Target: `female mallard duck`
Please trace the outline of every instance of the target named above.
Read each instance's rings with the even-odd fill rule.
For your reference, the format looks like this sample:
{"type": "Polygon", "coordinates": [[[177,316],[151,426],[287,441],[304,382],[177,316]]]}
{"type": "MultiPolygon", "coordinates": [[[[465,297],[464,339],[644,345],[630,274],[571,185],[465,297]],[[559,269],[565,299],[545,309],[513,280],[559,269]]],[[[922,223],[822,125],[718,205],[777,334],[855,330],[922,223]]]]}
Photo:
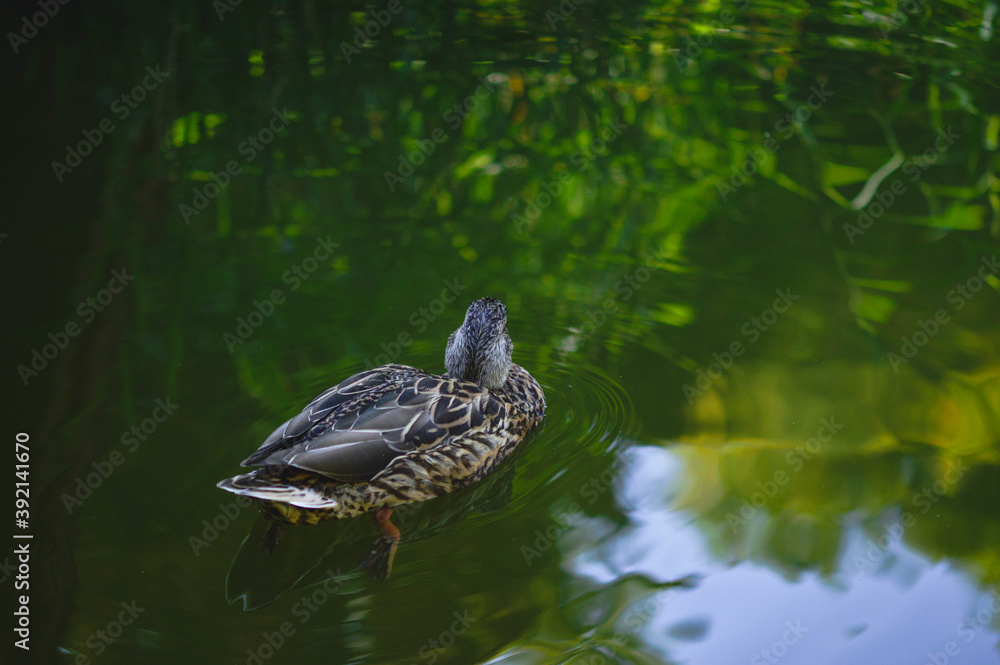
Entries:
{"type": "Polygon", "coordinates": [[[276,429],[242,465],[262,468],[221,481],[218,487],[254,499],[267,514],[281,522],[297,524],[354,516],[373,511],[387,542],[389,568],[400,534],[389,521],[393,506],[430,499],[473,484],[494,469],[544,417],[545,401],[541,387],[527,371],[511,361],[513,345],[507,330],[507,310],[501,301],[487,297],[471,303],[462,325],[449,336],[445,353],[446,374],[436,375],[405,365],[391,364],[358,373],[320,395],[299,414],[276,429]]]}

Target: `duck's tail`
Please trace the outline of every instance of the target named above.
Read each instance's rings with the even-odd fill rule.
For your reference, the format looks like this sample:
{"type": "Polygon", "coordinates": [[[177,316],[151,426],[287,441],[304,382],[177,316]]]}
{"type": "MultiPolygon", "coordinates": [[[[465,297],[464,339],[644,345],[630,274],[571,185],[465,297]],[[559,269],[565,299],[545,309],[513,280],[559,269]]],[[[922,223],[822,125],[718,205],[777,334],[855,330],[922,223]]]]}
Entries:
{"type": "Polygon", "coordinates": [[[342,507],[340,500],[329,491],[338,482],[331,479],[318,477],[308,472],[297,472],[295,477],[290,477],[284,468],[264,467],[252,472],[238,475],[221,481],[216,486],[232,493],[264,501],[288,504],[307,509],[337,510],[342,507]]]}

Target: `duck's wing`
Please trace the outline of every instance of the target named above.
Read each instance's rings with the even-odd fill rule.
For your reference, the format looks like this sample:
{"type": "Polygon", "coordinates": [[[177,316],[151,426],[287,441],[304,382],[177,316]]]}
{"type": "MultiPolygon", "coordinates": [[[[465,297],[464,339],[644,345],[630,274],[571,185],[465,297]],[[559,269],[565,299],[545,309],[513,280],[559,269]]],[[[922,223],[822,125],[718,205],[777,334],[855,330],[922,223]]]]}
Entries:
{"type": "Polygon", "coordinates": [[[326,420],[335,419],[346,412],[358,411],[375,402],[385,393],[398,387],[409,378],[429,376],[426,372],[404,365],[390,364],[355,374],[319,395],[297,415],[277,427],[260,446],[257,451],[242,462],[241,466],[252,466],[264,464],[277,453],[287,449],[309,434],[326,420]]]}
{"type": "MultiPolygon", "coordinates": [[[[315,421],[304,415],[315,407],[311,406],[285,426],[283,438],[264,446],[244,464],[286,464],[343,481],[354,482],[370,479],[397,457],[411,451],[425,449],[480,426],[500,410],[499,401],[488,392],[468,382],[420,373],[379,382],[371,377],[363,379],[368,387],[356,392],[354,400],[340,402],[343,408],[334,408],[315,421]],[[290,431],[295,438],[289,445],[279,445],[287,440],[290,431]]],[[[335,401],[333,393],[315,400],[313,404],[322,404],[324,399],[335,401]]]]}

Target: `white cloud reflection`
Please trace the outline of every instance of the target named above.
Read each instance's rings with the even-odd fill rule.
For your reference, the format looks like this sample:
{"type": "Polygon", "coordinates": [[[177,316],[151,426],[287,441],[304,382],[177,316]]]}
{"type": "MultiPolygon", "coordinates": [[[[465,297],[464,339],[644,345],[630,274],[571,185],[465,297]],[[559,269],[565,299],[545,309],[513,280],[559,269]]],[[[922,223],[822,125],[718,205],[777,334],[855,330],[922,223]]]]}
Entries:
{"type": "MultiPolygon", "coordinates": [[[[806,663],[810,665],[870,662],[872,654],[883,654],[879,662],[922,665],[952,642],[959,652],[947,662],[999,663],[995,614],[984,629],[959,631],[963,621],[990,606],[992,599],[974,580],[948,563],[935,563],[908,547],[905,536],[889,542],[878,564],[864,575],[852,563],[854,555],[870,545],[871,537],[856,526],[846,526],[837,571],[825,578],[814,572],[792,575],[746,558],[734,561],[715,553],[706,534],[718,526],[699,518],[705,507],[704,495],[693,501],[688,479],[700,474],[687,475],[684,447],[635,446],[628,450],[625,477],[615,487],[619,508],[629,517],[630,526],[610,536],[606,524],[592,519],[565,535],[560,544],[566,570],[581,579],[581,587],[607,586],[635,574],[663,583],[694,575],[701,578],[692,589],[680,589],[665,602],[652,604],[649,620],[637,632],[650,654],[668,661],[692,663],[806,663]],[[792,644],[776,645],[789,637],[789,626],[797,626],[802,634],[792,644]],[[687,630],[693,622],[707,625],[703,633],[687,630]]],[[[492,662],[536,662],[517,658],[492,662]]]]}

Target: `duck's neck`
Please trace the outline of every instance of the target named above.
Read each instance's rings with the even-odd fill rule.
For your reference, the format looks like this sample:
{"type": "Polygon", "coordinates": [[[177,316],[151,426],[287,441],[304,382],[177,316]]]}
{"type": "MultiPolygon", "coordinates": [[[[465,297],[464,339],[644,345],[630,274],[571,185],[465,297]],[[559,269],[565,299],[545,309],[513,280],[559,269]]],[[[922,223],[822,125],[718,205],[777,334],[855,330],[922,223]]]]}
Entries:
{"type": "Polygon", "coordinates": [[[470,381],[491,390],[501,390],[507,380],[512,366],[510,359],[513,346],[506,335],[498,336],[490,340],[477,339],[473,333],[463,327],[457,330],[450,336],[445,355],[445,362],[449,376],[470,381]]]}

